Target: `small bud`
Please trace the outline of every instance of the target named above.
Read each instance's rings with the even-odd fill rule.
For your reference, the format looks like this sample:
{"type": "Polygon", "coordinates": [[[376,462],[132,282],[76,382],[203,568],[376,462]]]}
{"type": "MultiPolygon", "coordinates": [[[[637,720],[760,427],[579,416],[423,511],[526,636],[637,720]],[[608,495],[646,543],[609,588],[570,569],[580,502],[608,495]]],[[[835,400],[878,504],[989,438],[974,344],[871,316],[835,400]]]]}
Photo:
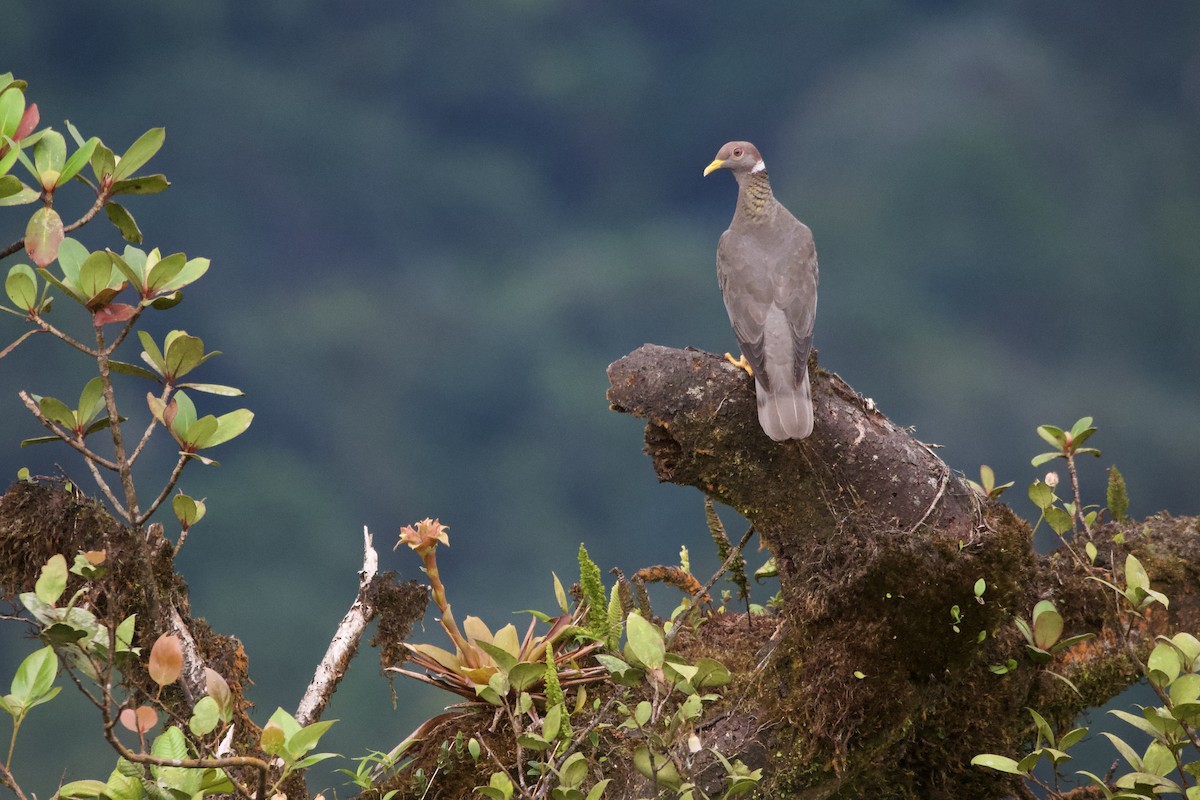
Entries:
{"type": "Polygon", "coordinates": [[[1055,488],[1059,482],[1058,472],[1052,471],[1047,473],[1044,479],[1044,483],[1051,488],[1055,488]]]}

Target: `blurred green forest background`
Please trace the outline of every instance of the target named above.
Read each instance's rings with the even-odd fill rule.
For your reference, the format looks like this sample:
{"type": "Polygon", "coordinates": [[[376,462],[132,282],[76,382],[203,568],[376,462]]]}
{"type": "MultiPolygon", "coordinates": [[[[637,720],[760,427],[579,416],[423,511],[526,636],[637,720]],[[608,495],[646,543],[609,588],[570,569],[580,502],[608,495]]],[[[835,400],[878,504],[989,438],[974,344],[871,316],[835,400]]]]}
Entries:
{"type": "MultiPolygon", "coordinates": [[[[240,385],[257,419],[246,435],[214,452],[222,467],[191,470],[181,487],[210,504],[180,557],[196,613],[246,642],[261,712],[294,706],[355,590],[364,523],[386,551],[400,526],[431,515],[450,525],[452,545],[441,566],[456,611],[503,625],[512,609],[553,607],[550,570],[570,580],[580,540],[603,567],[674,563],[683,544],[705,578],[714,566],[699,493],[657,484],[642,448],[641,424],[607,410],[605,366],[645,341],[721,352],[735,347],[715,281],[714,250],[734,206],[733,180],[700,172],[727,139],[752,139],[764,153],[778,196],[814,230],[823,273],[816,339],[821,360],[972,478],[984,462],[1017,485],[1007,497],[1027,517],[1036,425],[1094,415],[1104,456],[1085,473],[1085,493],[1102,502],[1104,468],[1115,462],[1127,476],[1134,514],[1196,512],[1200,456],[1200,4],[1078,0],[1050,3],[617,1],[167,3],[125,0],[103,4],[7,3],[0,13],[0,68],[28,81],[45,125],[69,120],[119,152],[150,126],[166,125],[167,144],[150,166],[175,182],[167,194],[128,202],[150,245],[212,258],[213,269],[158,326],[184,327],[227,355],[208,363],[196,379],[240,385]]],[[[87,488],[87,474],[67,448],[16,449],[20,439],[42,432],[16,400],[18,388],[74,399],[85,378],[81,358],[36,338],[0,364],[0,473],[65,471],[87,488]]],[[[348,754],[388,747],[451,698],[400,683],[394,713],[373,652],[364,650],[327,716],[343,720],[321,744],[348,754]]],[[[63,731],[74,705],[63,699],[35,711],[18,745],[16,770],[48,797],[58,779],[105,776],[114,761],[87,717],[63,731]]],[[[0,676],[33,646],[10,630],[0,632],[0,676]]],[[[78,235],[90,248],[121,245],[103,218],[78,235]]],[[[31,207],[4,211],[4,244],[20,237],[31,207]]],[[[385,554],[385,567],[421,578],[411,553],[385,554]]],[[[140,412],[143,387],[131,384],[127,400],[140,412]]],[[[5,344],[22,330],[6,316],[5,344]]]]}

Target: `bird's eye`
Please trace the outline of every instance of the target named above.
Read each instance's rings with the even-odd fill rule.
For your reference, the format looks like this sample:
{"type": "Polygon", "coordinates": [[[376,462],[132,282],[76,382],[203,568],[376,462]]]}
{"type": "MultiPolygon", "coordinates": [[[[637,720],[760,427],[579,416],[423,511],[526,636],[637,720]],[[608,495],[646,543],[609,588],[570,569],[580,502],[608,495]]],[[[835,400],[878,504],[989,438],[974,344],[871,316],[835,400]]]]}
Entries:
{"type": "Polygon", "coordinates": [[[744,153],[743,148],[738,147],[733,150],[733,157],[737,158],[741,157],[744,153]]]}

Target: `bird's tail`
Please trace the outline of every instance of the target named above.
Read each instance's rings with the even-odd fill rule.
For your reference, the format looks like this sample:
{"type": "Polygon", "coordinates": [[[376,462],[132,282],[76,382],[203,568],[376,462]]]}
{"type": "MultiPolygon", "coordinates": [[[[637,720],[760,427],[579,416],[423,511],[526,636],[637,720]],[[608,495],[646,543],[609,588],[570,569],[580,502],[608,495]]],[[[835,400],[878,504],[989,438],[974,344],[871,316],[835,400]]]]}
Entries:
{"type": "Polygon", "coordinates": [[[813,429],[813,414],[809,376],[806,369],[804,377],[799,385],[780,385],[779,381],[768,390],[756,381],[756,393],[759,422],[765,433],[773,440],[803,439],[809,436],[813,429]]]}

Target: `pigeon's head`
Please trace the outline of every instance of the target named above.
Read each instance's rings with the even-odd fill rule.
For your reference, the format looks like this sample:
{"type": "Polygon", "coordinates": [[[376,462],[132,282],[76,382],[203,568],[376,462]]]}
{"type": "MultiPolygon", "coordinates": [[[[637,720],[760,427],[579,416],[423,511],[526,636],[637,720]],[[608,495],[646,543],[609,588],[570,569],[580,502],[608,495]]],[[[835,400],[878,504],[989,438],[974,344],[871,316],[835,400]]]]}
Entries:
{"type": "Polygon", "coordinates": [[[715,158],[704,170],[705,176],[718,169],[723,168],[733,171],[740,181],[747,174],[764,170],[765,166],[757,149],[753,144],[743,141],[732,141],[721,147],[715,158]]]}

